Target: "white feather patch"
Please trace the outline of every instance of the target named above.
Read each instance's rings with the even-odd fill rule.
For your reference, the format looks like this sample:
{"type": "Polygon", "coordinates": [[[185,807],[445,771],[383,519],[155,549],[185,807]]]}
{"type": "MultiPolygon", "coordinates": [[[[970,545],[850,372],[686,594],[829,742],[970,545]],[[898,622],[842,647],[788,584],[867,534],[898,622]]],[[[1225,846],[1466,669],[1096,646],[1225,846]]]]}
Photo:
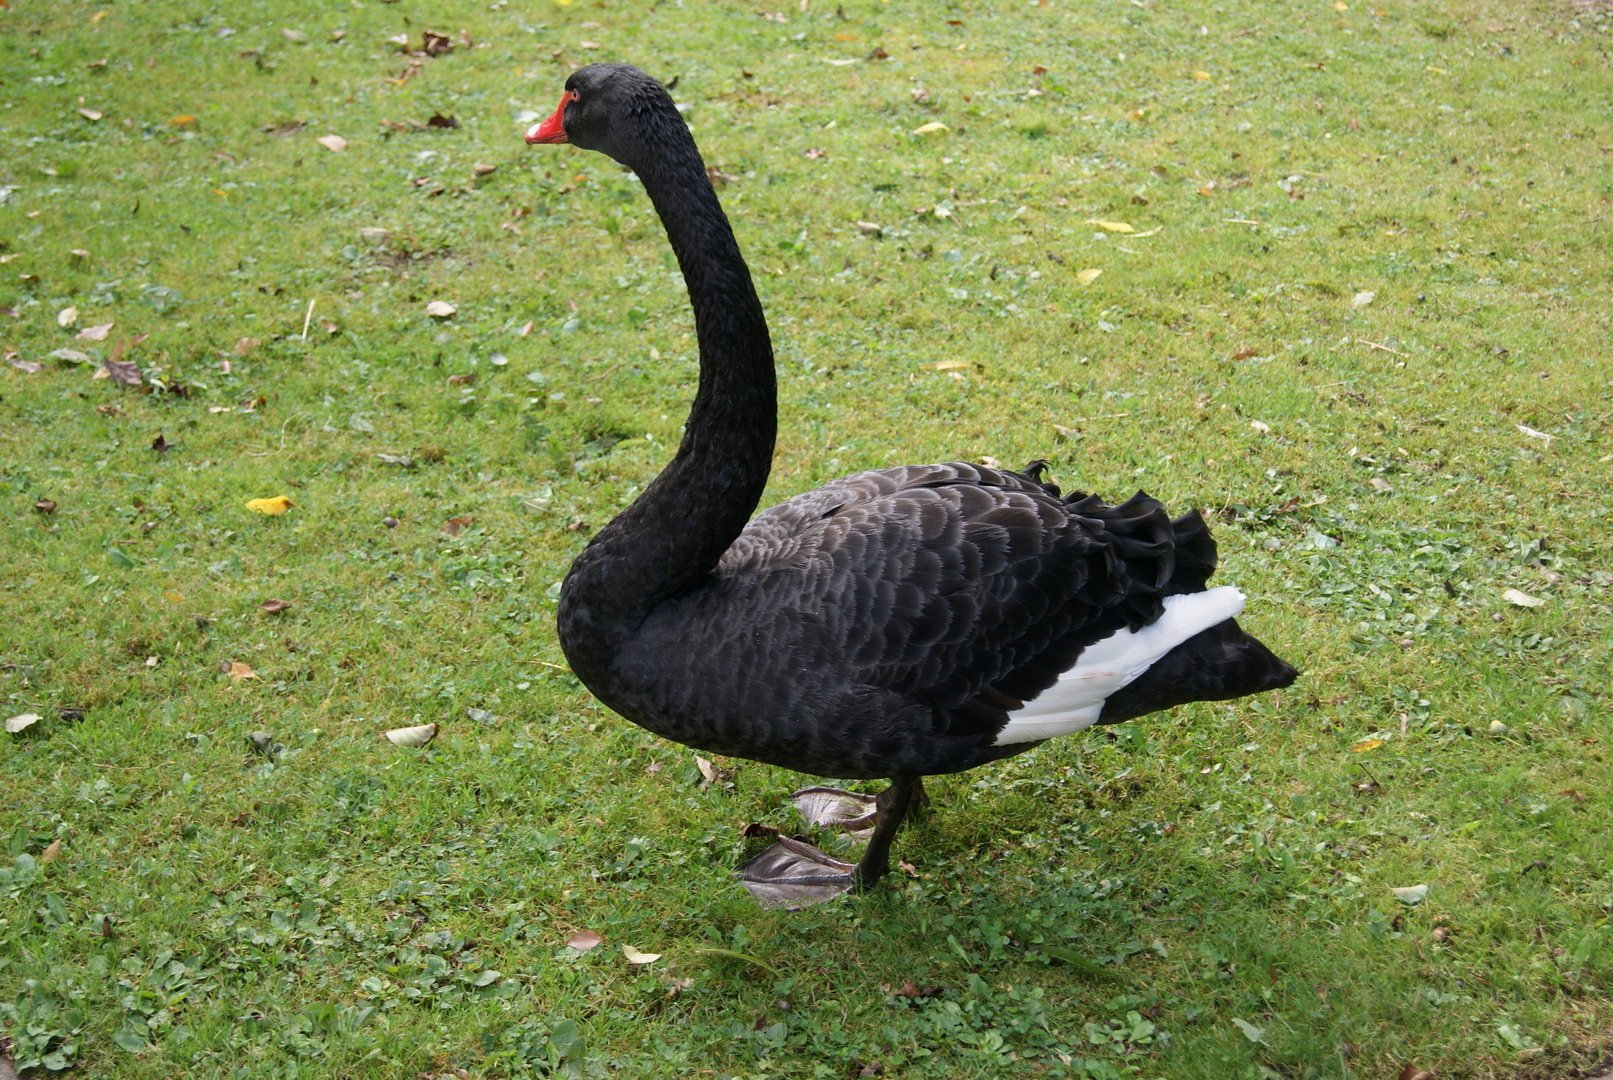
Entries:
{"type": "Polygon", "coordinates": [[[1107,698],[1136,679],[1173,648],[1204,630],[1236,616],[1244,608],[1245,596],[1235,587],[1224,586],[1197,593],[1179,594],[1163,599],[1164,611],[1159,619],[1135,632],[1126,628],[1088,647],[1053,687],[1011,714],[1010,721],[997,736],[996,745],[1038,741],[1083,730],[1097,721],[1107,698]]]}

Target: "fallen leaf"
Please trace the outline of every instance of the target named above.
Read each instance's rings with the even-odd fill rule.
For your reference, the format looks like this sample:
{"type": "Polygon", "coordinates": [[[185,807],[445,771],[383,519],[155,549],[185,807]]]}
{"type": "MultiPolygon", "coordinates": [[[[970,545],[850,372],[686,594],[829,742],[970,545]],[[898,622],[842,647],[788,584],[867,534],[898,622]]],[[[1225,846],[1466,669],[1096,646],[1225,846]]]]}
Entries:
{"type": "Polygon", "coordinates": [[[904,997],[912,1001],[939,997],[942,992],[943,988],[937,985],[932,985],[920,988],[911,979],[907,979],[899,990],[895,991],[896,996],[904,997]]]}
{"type": "Polygon", "coordinates": [[[457,309],[452,304],[439,300],[434,300],[427,303],[426,312],[432,318],[446,319],[455,315],[457,309]]]}
{"type": "Polygon", "coordinates": [[[246,679],[259,679],[258,675],[245,663],[232,660],[223,665],[223,673],[227,674],[232,680],[239,681],[246,679]]]}
{"type": "Polygon", "coordinates": [[[98,121],[103,118],[104,114],[97,110],[88,108],[79,108],[78,113],[90,121],[98,121]]]}
{"type": "Polygon", "coordinates": [[[1571,799],[1577,805],[1583,805],[1586,797],[1575,789],[1570,788],[1556,793],[1558,797],[1571,799]]]}
{"type": "Polygon", "coordinates": [[[1517,606],[1528,608],[1538,608],[1546,605],[1548,600],[1536,597],[1516,589],[1509,588],[1502,593],[1503,599],[1517,606]]]}
{"type": "Polygon", "coordinates": [[[1351,304],[1352,308],[1359,309],[1369,305],[1374,301],[1377,295],[1375,291],[1362,291],[1355,294],[1352,299],[1351,304]]]}
{"type": "Polygon", "coordinates": [[[115,324],[107,323],[88,327],[80,330],[76,336],[76,340],[93,342],[104,341],[115,324]]]}
{"type": "Polygon", "coordinates": [[[865,221],[856,221],[856,226],[861,233],[866,236],[883,237],[883,227],[876,223],[865,221]]]}
{"type": "Polygon", "coordinates": [[[1397,899],[1409,906],[1414,906],[1421,903],[1427,896],[1429,889],[1428,884],[1420,884],[1415,886],[1395,888],[1389,890],[1397,899]]]}
{"type": "Polygon", "coordinates": [[[1192,78],[1197,81],[1208,81],[1213,78],[1209,72],[1202,70],[1194,70],[1192,74],[1192,78]]]}
{"type": "Polygon", "coordinates": [[[1080,433],[1078,429],[1054,423],[1052,425],[1059,440],[1064,441],[1072,438],[1079,437],[1080,433]]]}
{"type": "Polygon", "coordinates": [[[1530,427],[1522,424],[1516,424],[1515,427],[1528,437],[1546,442],[1548,450],[1551,442],[1556,436],[1530,427]]]}
{"type": "Polygon", "coordinates": [[[1387,481],[1381,477],[1375,476],[1370,478],[1368,482],[1370,487],[1375,491],[1379,493],[1388,493],[1393,491],[1393,486],[1387,481]]]}
{"type": "Polygon", "coordinates": [[[623,954],[630,963],[637,965],[645,965],[653,963],[660,958],[662,954],[648,953],[641,952],[632,946],[624,943],[622,947],[623,954]]]}
{"type": "Polygon", "coordinates": [[[43,499],[38,501],[34,505],[35,511],[46,515],[53,514],[56,510],[58,505],[55,501],[48,499],[43,499]]]}
{"type": "Polygon", "coordinates": [[[497,171],[498,166],[493,164],[488,164],[478,163],[473,165],[473,174],[478,177],[483,177],[491,175],[497,171]]]}
{"type": "Polygon", "coordinates": [[[581,952],[586,952],[600,945],[603,940],[602,936],[596,932],[588,929],[584,929],[574,933],[567,941],[566,946],[581,952]]]}
{"type": "Polygon", "coordinates": [[[271,598],[260,605],[260,610],[270,614],[277,614],[286,611],[292,607],[291,603],[280,599],[275,599],[271,598]]]}
{"type": "Polygon", "coordinates": [[[534,327],[534,321],[529,320],[520,327],[518,331],[518,336],[524,338],[530,335],[534,327]]]}
{"type": "Polygon", "coordinates": [[[52,840],[50,844],[45,848],[39,857],[38,861],[43,863],[54,862],[59,856],[61,848],[61,842],[59,837],[52,840]]]}
{"type": "Polygon", "coordinates": [[[1357,753],[1364,753],[1376,749],[1384,744],[1386,740],[1379,738],[1374,738],[1363,741],[1352,747],[1352,752],[1357,753]]]}
{"type": "Polygon", "coordinates": [[[1450,933],[1447,927],[1441,926],[1436,928],[1431,932],[1431,937],[1434,942],[1442,944],[1447,941],[1450,933]]]}
{"type": "Polygon", "coordinates": [[[460,127],[456,117],[452,115],[444,116],[438,113],[434,113],[426,122],[428,127],[447,129],[456,129],[460,127]]]}
{"type": "Polygon", "coordinates": [[[938,362],[933,365],[935,370],[940,371],[948,371],[966,369],[970,368],[970,362],[958,360],[944,360],[938,362]]]}
{"type": "Polygon", "coordinates": [[[177,127],[190,127],[196,125],[196,117],[188,114],[183,114],[173,117],[168,121],[170,125],[177,127]]]}
{"type": "Polygon", "coordinates": [[[450,519],[440,527],[440,531],[452,536],[457,536],[464,529],[474,524],[476,519],[472,516],[457,516],[450,519]]]}
{"type": "Polygon", "coordinates": [[[944,132],[950,130],[948,126],[938,121],[932,121],[912,130],[912,134],[917,135],[924,135],[944,132]]]}
{"type": "Polygon", "coordinates": [[[167,441],[163,433],[159,432],[150,445],[152,450],[160,454],[164,453],[175,445],[167,441]]]}
{"type": "MultiPolygon", "coordinates": [[[[1434,1075],[1431,1071],[1423,1069],[1412,1063],[1407,1062],[1398,1075],[1397,1080],[1432,1080],[1434,1075]]],[[[1343,4],[1336,4],[1335,8],[1343,8],[1343,4]]]]}
{"type": "Polygon", "coordinates": [[[44,368],[42,363],[35,361],[29,361],[12,358],[10,361],[11,366],[27,374],[37,374],[43,372],[44,368]]]}
{"type": "Polygon", "coordinates": [[[17,734],[28,728],[42,718],[39,714],[31,713],[23,713],[8,718],[5,722],[5,728],[8,733],[17,734]]]}
{"type": "Polygon", "coordinates": [[[1264,1030],[1240,1018],[1232,1017],[1232,1023],[1242,1032],[1246,1039],[1253,1043],[1259,1044],[1264,1042],[1264,1030]]]}
{"type": "Polygon", "coordinates": [[[57,317],[58,326],[65,328],[74,324],[80,315],[76,307],[70,306],[58,312],[57,317]]]}
{"type": "Polygon", "coordinates": [[[1076,279],[1078,283],[1083,286],[1089,285],[1097,279],[1104,272],[1100,269],[1096,268],[1088,268],[1077,272],[1076,279]]]}
{"type": "Polygon", "coordinates": [[[244,504],[246,508],[267,516],[274,516],[282,514],[295,505],[287,496],[281,495],[265,498],[257,498],[249,500],[244,504]]]}
{"type": "Polygon", "coordinates": [[[261,344],[261,339],[249,337],[242,337],[237,340],[232,349],[235,354],[242,356],[248,355],[257,345],[261,344]]]}
{"type": "Polygon", "coordinates": [[[343,137],[333,134],[330,134],[316,138],[317,142],[333,152],[342,152],[347,148],[348,142],[343,137]]]}
{"type": "Polygon", "coordinates": [[[1249,428],[1259,434],[1269,434],[1271,430],[1270,426],[1264,422],[1259,420],[1254,420],[1250,422],[1249,428]]]}
{"type": "Polygon", "coordinates": [[[384,732],[384,738],[396,746],[408,748],[416,748],[425,746],[433,740],[439,729],[436,723],[393,729],[384,732]]]}
{"type": "MultiPolygon", "coordinates": [[[[104,361],[102,369],[107,373],[105,377],[109,377],[120,386],[129,387],[138,387],[142,385],[142,380],[135,362],[112,358],[104,361]]],[[[102,377],[98,373],[96,377],[102,377]]]]}
{"type": "Polygon", "coordinates": [[[461,373],[448,376],[447,381],[448,385],[465,386],[473,385],[476,381],[476,377],[475,373],[461,373]]]}
{"type": "Polygon", "coordinates": [[[718,775],[718,771],[711,762],[703,757],[695,755],[695,763],[697,768],[707,783],[712,783],[716,781],[718,775]]]}

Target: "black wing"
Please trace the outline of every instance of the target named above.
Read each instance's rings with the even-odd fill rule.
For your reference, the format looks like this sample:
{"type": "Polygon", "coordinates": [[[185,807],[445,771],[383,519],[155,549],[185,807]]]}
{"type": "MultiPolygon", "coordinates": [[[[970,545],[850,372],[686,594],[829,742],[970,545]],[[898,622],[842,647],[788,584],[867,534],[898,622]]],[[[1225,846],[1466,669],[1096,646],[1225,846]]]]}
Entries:
{"type": "Polygon", "coordinates": [[[1066,498],[1039,480],[1040,462],[1021,473],[952,463],[871,471],[845,478],[764,511],[727,551],[710,583],[655,610],[623,663],[645,693],[612,705],[654,730],[693,745],[837,776],[949,771],[973,766],[1014,707],[1051,686],[1086,646],[1124,626],[1142,626],[1159,617],[1163,595],[1201,589],[1215,564],[1215,546],[1197,512],[1173,523],[1158,502],[1140,493],[1118,507],[1079,495],[1066,498]]]}

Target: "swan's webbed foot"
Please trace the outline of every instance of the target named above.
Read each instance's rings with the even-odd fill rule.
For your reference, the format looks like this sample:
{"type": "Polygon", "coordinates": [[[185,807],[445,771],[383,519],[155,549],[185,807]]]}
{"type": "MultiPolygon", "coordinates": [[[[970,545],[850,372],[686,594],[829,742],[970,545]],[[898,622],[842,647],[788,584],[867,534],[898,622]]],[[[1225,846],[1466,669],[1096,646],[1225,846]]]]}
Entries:
{"type": "Polygon", "coordinates": [[[778,841],[740,868],[741,881],[764,908],[782,908],[796,909],[824,902],[851,891],[856,885],[857,865],[836,860],[810,845],[782,836],[778,841]]]}
{"type": "Polygon", "coordinates": [[[827,901],[846,892],[868,892],[889,870],[890,844],[908,812],[915,796],[927,802],[919,776],[898,776],[876,799],[830,788],[810,788],[796,793],[796,805],[811,823],[842,828],[867,824],[868,846],[858,864],[844,863],[807,844],[784,837],[740,868],[741,881],[764,907],[798,908],[827,901]],[[871,804],[872,811],[860,816],[856,813],[871,804]]]}
{"type": "Polygon", "coordinates": [[[836,829],[858,839],[867,839],[872,833],[877,812],[877,797],[825,786],[815,786],[795,791],[791,797],[802,818],[811,826],[836,829]]]}

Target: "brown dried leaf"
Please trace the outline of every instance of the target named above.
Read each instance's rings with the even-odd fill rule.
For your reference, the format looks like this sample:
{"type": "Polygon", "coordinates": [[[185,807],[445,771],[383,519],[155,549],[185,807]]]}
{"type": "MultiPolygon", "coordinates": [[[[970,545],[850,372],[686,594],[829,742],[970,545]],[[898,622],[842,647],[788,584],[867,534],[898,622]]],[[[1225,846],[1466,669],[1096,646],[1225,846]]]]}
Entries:
{"type": "Polygon", "coordinates": [[[942,986],[934,985],[918,988],[910,978],[896,993],[897,996],[906,998],[912,1001],[917,1001],[922,999],[938,997],[942,991],[942,986]]]}
{"type": "Polygon", "coordinates": [[[461,126],[454,115],[444,116],[438,113],[434,113],[427,121],[427,127],[450,129],[456,129],[461,126]]]}
{"type": "Polygon", "coordinates": [[[476,377],[475,373],[461,373],[448,376],[447,381],[449,385],[460,386],[467,386],[472,385],[476,382],[476,377]]]}
{"type": "Polygon", "coordinates": [[[271,598],[260,605],[260,610],[269,614],[278,614],[287,610],[292,607],[291,603],[280,599],[275,599],[271,598]]]}
{"type": "Polygon", "coordinates": [[[567,947],[583,952],[588,951],[600,945],[604,939],[596,932],[588,929],[584,929],[574,933],[566,942],[567,947]]]}
{"type": "Polygon", "coordinates": [[[249,337],[240,337],[233,347],[232,351],[236,354],[242,356],[248,355],[257,345],[261,344],[261,339],[249,337]]]}
{"type": "Polygon", "coordinates": [[[56,511],[58,505],[55,501],[48,499],[41,499],[34,504],[34,509],[39,513],[47,515],[52,514],[56,511]]]}
{"type": "Polygon", "coordinates": [[[256,672],[245,663],[238,661],[227,661],[221,665],[221,670],[236,682],[246,679],[260,679],[256,672]]]}
{"type": "Polygon", "coordinates": [[[61,846],[60,837],[53,839],[41,854],[38,861],[44,863],[53,862],[59,857],[61,846]]]}
{"type": "Polygon", "coordinates": [[[1434,1074],[1430,1071],[1421,1068],[1415,1064],[1407,1062],[1398,1075],[1398,1080],[1431,1080],[1434,1074]]]}
{"type": "Polygon", "coordinates": [[[441,526],[441,531],[451,536],[457,536],[466,528],[474,524],[476,519],[472,516],[457,516],[450,519],[441,526]]]}
{"type": "Polygon", "coordinates": [[[142,380],[137,365],[132,361],[124,361],[117,359],[109,359],[103,362],[103,367],[109,377],[118,385],[130,388],[142,386],[142,380]]]}

